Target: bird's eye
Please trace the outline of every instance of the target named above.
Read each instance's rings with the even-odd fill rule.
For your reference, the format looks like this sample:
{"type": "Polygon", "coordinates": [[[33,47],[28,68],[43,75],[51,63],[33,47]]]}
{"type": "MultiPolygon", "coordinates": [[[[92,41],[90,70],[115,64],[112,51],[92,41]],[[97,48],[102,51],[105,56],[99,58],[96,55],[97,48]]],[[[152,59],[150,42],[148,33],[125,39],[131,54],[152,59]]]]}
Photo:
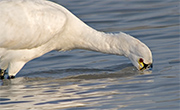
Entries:
{"type": "Polygon", "coordinates": [[[139,62],[143,62],[143,59],[141,58],[140,57],[139,62]]]}

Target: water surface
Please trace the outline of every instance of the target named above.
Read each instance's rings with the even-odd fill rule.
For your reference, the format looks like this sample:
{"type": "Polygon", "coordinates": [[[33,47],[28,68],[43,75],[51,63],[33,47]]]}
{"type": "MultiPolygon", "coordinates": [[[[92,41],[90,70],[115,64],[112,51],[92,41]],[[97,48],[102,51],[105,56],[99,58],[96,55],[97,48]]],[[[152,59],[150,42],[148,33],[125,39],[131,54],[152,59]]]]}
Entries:
{"type": "Polygon", "coordinates": [[[0,80],[0,109],[3,110],[51,110],[56,110],[60,109],[69,110],[101,109],[106,110],[158,110],[164,109],[169,110],[180,110],[180,81],[179,77],[180,69],[180,59],[179,14],[179,0],[97,0],[52,0],[55,2],[61,4],[67,8],[87,24],[100,31],[116,33],[122,31],[127,33],[139,39],[148,45],[152,51],[153,55],[154,65],[152,72],[140,72],[135,69],[129,60],[126,57],[105,54],[83,50],[76,50],[65,52],[59,52],[53,51],[42,56],[27,63],[23,69],[19,73],[15,79],[11,80],[0,80]]]}

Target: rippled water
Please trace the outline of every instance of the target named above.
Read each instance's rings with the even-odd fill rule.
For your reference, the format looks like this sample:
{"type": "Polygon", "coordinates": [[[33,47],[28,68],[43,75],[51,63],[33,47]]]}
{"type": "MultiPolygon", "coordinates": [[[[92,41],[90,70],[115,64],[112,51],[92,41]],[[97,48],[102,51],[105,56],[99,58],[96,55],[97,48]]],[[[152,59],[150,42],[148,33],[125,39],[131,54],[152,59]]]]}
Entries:
{"type": "Polygon", "coordinates": [[[180,6],[178,0],[98,0],[52,0],[55,2],[61,4],[66,7],[86,23],[97,30],[108,32],[117,32],[122,31],[128,33],[144,42],[149,46],[153,53],[154,65],[152,72],[146,73],[141,73],[135,69],[127,58],[123,57],[82,50],[76,50],[65,52],[51,52],[26,64],[26,65],[20,72],[15,79],[9,80],[5,79],[0,81],[0,109],[3,110],[7,109],[14,110],[28,110],[47,110],[67,109],[65,110],[86,109],[123,110],[159,110],[163,109],[172,110],[180,110],[180,80],[179,76],[180,70],[180,60],[179,13],[180,6]]]}

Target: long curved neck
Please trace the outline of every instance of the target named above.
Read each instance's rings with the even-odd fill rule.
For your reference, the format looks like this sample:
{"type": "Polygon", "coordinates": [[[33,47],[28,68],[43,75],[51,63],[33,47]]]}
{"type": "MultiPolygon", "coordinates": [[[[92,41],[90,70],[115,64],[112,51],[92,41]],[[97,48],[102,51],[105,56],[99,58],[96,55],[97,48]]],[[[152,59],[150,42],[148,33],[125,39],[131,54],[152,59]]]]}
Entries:
{"type": "Polygon", "coordinates": [[[93,29],[87,29],[89,30],[84,29],[84,32],[80,35],[79,39],[80,37],[81,42],[78,42],[77,46],[76,48],[80,49],[84,49],[89,50],[101,52],[103,53],[114,54],[128,56],[129,50],[129,44],[128,39],[132,39],[132,37],[126,34],[121,32],[122,33],[116,34],[105,34],[107,33],[97,31],[93,29]]]}
{"type": "Polygon", "coordinates": [[[107,34],[103,32],[96,31],[96,30],[90,27],[84,23],[68,11],[66,11],[69,19],[70,18],[72,19],[68,20],[66,25],[67,25],[64,30],[65,30],[63,34],[60,34],[59,45],[56,49],[63,50],[80,49],[84,49],[89,50],[96,51],[104,53],[112,54],[123,55],[127,57],[129,53],[129,41],[133,39],[131,36],[121,32],[122,33],[116,34],[107,34]],[[66,41],[68,42],[65,42],[66,41]]]}

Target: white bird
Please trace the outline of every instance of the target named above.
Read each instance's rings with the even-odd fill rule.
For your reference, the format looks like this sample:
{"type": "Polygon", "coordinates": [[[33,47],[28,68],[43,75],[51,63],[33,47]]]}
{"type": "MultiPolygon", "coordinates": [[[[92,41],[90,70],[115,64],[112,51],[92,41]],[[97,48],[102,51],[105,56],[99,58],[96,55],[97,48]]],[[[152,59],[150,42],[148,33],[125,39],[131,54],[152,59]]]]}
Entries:
{"type": "Polygon", "coordinates": [[[63,51],[75,49],[83,49],[101,52],[110,54],[123,55],[126,57],[128,57],[133,64],[138,70],[142,70],[148,68],[152,68],[152,54],[149,48],[143,43],[137,39],[125,33],[121,32],[117,34],[110,34],[98,31],[88,26],[69,11],[62,6],[52,2],[44,0],[0,0],[0,70],[0,77],[4,79],[4,71],[7,70],[9,78],[14,78],[15,76],[27,62],[44,54],[53,50],[63,51]]]}

